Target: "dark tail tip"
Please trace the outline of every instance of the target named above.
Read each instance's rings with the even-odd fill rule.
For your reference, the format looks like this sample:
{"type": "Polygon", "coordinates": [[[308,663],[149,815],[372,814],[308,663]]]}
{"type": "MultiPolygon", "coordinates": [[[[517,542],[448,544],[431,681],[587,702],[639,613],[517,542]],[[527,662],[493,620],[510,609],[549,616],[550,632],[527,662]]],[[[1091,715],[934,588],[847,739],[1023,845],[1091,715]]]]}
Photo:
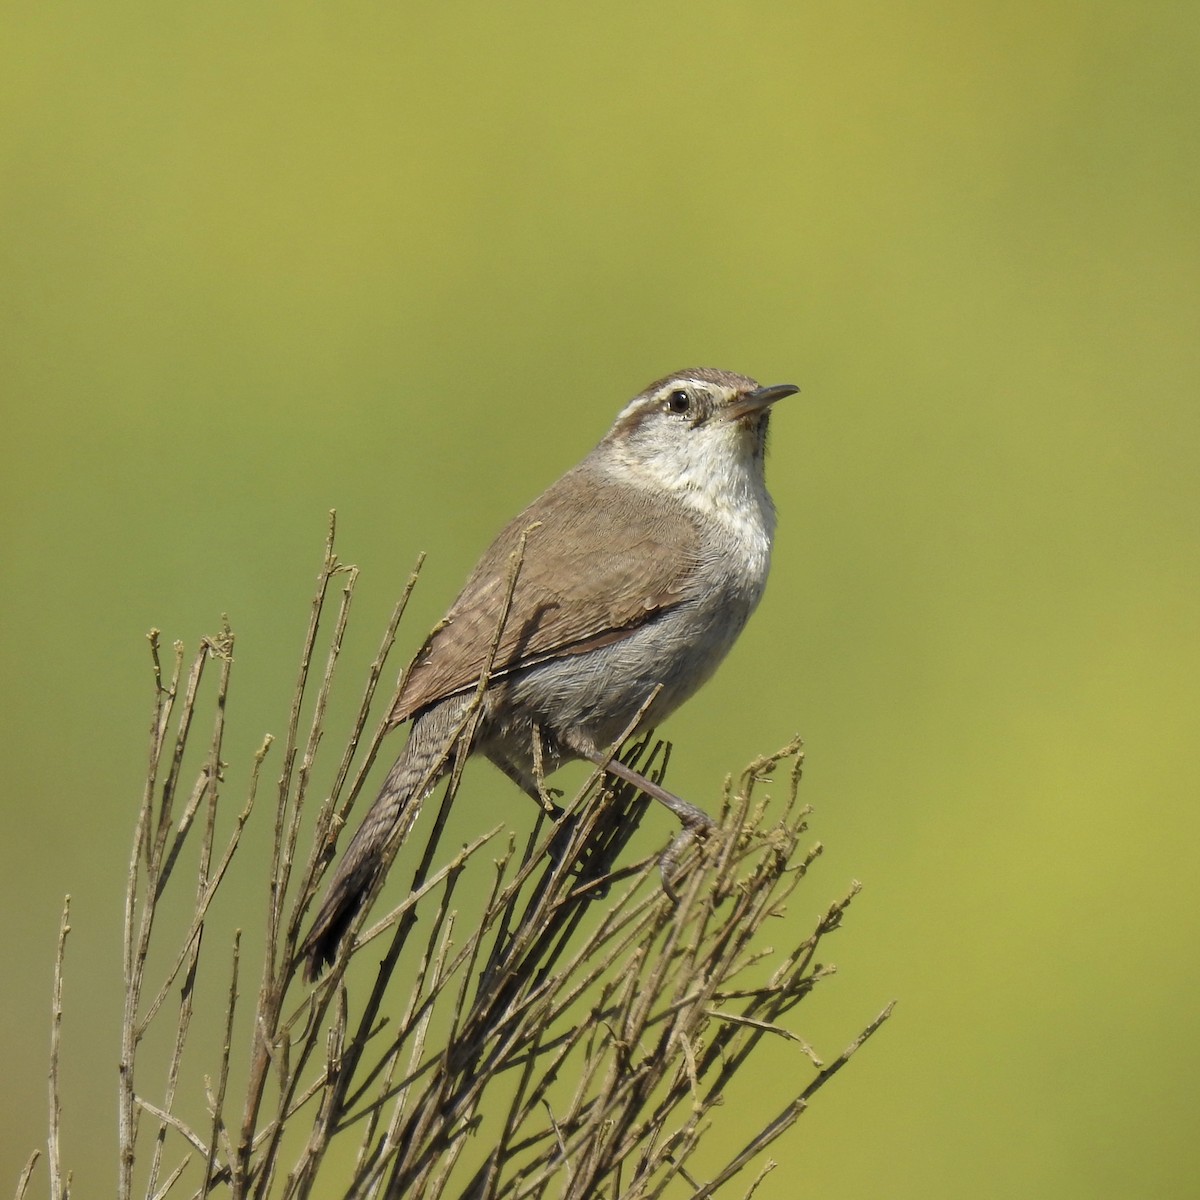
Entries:
{"type": "Polygon", "coordinates": [[[334,962],[344,939],[362,903],[363,891],[359,889],[347,892],[338,889],[328,895],[315,920],[313,926],[300,949],[300,957],[306,960],[305,977],[308,982],[315,982],[327,967],[334,962]]]}

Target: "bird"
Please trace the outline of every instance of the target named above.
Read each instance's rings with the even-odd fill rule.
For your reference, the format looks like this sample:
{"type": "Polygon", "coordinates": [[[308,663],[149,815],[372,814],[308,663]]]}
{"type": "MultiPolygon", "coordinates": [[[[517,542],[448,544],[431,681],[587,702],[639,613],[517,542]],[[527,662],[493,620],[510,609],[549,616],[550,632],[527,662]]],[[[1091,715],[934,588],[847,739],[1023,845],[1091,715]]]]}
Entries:
{"type": "Polygon", "coordinates": [[[762,597],[770,566],[776,519],[763,468],[773,404],[800,390],[793,384],[761,386],[751,377],[703,366],[676,371],[650,384],[624,407],[597,446],[504,527],[480,559],[457,598],[411,661],[388,719],[388,728],[410,723],[409,737],[338,864],[299,953],[311,981],[336,960],[350,926],[386,871],[404,815],[421,802],[463,753],[483,755],[539,803],[548,804],[543,777],[567,762],[584,759],[631,783],[672,810],[688,832],[703,832],[713,824],[708,815],[610,756],[619,737],[658,725],[708,679],[729,650],[762,597]]]}

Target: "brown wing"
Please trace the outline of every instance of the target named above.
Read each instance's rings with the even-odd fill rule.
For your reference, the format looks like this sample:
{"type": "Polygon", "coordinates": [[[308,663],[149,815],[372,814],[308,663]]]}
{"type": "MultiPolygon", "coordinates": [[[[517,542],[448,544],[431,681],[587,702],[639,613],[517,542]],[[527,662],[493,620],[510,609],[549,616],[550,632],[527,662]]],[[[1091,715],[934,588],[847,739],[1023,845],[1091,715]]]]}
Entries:
{"type": "Polygon", "coordinates": [[[529,529],[507,619],[499,640],[490,678],[496,678],[541,661],[577,654],[621,639],[658,613],[679,603],[699,558],[697,528],[684,508],[664,502],[664,497],[625,486],[618,488],[602,483],[583,465],[560,480],[507,526],[483,556],[456,601],[416,657],[389,720],[396,724],[444,698],[476,687],[488,659],[509,587],[512,557],[523,532],[529,529]]]}

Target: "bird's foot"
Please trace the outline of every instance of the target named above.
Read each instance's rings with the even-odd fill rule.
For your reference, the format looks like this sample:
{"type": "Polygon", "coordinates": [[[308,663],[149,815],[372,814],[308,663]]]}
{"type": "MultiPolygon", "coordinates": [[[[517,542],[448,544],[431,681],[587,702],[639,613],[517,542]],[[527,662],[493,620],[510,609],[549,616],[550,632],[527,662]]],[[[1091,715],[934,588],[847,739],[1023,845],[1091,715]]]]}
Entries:
{"type": "Polygon", "coordinates": [[[536,794],[536,799],[545,814],[554,822],[560,821],[566,810],[556,802],[564,795],[563,789],[549,788],[539,784],[536,794]]]}
{"type": "Polygon", "coordinates": [[[679,905],[679,896],[674,886],[673,878],[678,873],[679,861],[686,850],[696,841],[705,839],[716,826],[716,822],[704,811],[694,806],[687,805],[692,811],[684,820],[683,828],[678,832],[659,859],[660,878],[663,890],[673,904],[679,905]]]}

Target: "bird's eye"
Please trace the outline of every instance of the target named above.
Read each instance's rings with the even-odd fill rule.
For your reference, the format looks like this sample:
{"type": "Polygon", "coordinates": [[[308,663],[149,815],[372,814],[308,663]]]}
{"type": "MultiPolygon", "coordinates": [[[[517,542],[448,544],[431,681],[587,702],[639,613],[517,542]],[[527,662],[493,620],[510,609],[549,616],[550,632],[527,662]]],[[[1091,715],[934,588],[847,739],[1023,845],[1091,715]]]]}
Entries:
{"type": "Polygon", "coordinates": [[[678,414],[685,414],[691,409],[691,394],[685,389],[680,388],[672,391],[667,398],[666,406],[669,411],[678,414]]]}

